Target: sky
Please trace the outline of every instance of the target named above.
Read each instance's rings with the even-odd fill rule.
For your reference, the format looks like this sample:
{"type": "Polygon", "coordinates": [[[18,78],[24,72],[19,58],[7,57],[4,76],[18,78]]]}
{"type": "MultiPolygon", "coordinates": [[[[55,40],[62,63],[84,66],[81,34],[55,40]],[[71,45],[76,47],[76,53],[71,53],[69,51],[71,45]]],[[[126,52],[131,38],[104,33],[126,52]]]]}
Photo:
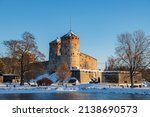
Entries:
{"type": "Polygon", "coordinates": [[[30,32],[35,36],[36,40],[38,46],[40,51],[45,54],[47,61],[49,54],[49,42],[59,37],[60,37],[69,32],[71,25],[71,30],[77,35],[79,36],[80,42],[80,51],[93,57],[98,60],[98,65],[99,69],[103,69],[108,57],[115,55],[115,48],[117,45],[117,35],[128,32],[132,33],[137,30],[143,30],[146,35],[150,35],[150,0],[0,0],[0,51],[1,55],[6,55],[7,50],[2,44],[3,40],[18,39],[22,39],[21,35],[26,31],[30,32]]]}

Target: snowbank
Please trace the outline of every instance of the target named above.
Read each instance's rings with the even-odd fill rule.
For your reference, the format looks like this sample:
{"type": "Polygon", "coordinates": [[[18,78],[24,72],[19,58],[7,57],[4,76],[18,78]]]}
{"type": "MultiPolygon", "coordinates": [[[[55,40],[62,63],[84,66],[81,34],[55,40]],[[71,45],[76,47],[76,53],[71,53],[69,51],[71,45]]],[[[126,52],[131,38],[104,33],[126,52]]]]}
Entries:
{"type": "Polygon", "coordinates": [[[50,75],[51,74],[46,73],[46,74],[41,75],[36,78],[36,81],[40,80],[44,78],[48,78],[50,80],[54,83],[57,82],[58,78],[57,74],[55,73],[54,73],[50,75]]]}
{"type": "Polygon", "coordinates": [[[100,84],[82,84],[74,86],[48,86],[36,87],[26,86],[28,85],[24,86],[16,85],[15,87],[12,85],[11,85],[7,87],[5,85],[1,84],[0,85],[0,94],[13,93],[51,93],[68,92],[89,92],[93,93],[91,92],[104,93],[108,93],[125,94],[137,94],[150,95],[150,89],[149,87],[137,88],[131,88],[111,87],[113,86],[109,87],[108,85],[100,84]]]}

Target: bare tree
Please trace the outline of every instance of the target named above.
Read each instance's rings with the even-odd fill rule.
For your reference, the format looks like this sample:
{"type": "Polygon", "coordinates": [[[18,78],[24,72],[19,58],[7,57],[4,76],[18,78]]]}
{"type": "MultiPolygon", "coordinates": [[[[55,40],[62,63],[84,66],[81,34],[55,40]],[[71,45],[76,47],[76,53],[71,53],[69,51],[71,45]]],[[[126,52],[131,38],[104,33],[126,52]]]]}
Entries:
{"type": "Polygon", "coordinates": [[[8,57],[2,57],[2,59],[5,65],[4,68],[5,73],[9,73],[18,74],[19,65],[18,61],[16,57],[16,50],[18,42],[18,40],[11,40],[9,41],[5,41],[2,43],[6,46],[7,50],[8,57]]]}
{"type": "Polygon", "coordinates": [[[1,60],[3,62],[4,66],[3,67],[3,71],[4,73],[8,73],[19,74],[18,69],[19,71],[19,67],[18,60],[17,59],[8,57],[2,57],[1,60]]]}
{"type": "Polygon", "coordinates": [[[60,81],[62,84],[63,85],[64,80],[70,77],[71,75],[71,71],[70,71],[67,63],[64,62],[58,67],[57,71],[56,71],[60,81]]]}
{"type": "Polygon", "coordinates": [[[146,81],[150,82],[150,69],[144,69],[146,70],[142,71],[142,76],[146,81]]]}
{"type": "Polygon", "coordinates": [[[135,31],[133,34],[129,33],[120,34],[117,38],[118,38],[118,46],[116,48],[116,52],[118,58],[119,58],[121,66],[126,66],[128,69],[130,74],[131,86],[132,88],[134,85],[134,79],[137,73],[138,72],[143,70],[149,66],[150,64],[150,42],[149,37],[145,36],[144,32],[142,31],[135,31]]]}
{"type": "Polygon", "coordinates": [[[36,62],[32,63],[26,66],[26,72],[24,73],[24,77],[26,81],[27,82],[28,82],[32,79],[33,79],[39,75],[43,73],[48,71],[48,63],[46,62],[36,62]]]}
{"type": "Polygon", "coordinates": [[[4,65],[5,65],[1,58],[0,59],[0,74],[3,73],[4,65]]]}
{"type": "Polygon", "coordinates": [[[39,51],[37,46],[36,45],[35,39],[33,35],[31,33],[27,32],[24,32],[22,36],[22,40],[16,40],[4,41],[4,45],[6,46],[9,51],[9,55],[12,59],[15,58],[15,61],[17,59],[20,66],[20,74],[21,80],[20,85],[23,85],[24,83],[24,73],[28,71],[30,69],[28,69],[29,64],[39,60],[44,60],[44,55],[39,51]]]}
{"type": "Polygon", "coordinates": [[[105,66],[105,70],[115,70],[117,68],[117,64],[118,60],[112,56],[110,58],[109,56],[107,62],[105,66]]]}
{"type": "Polygon", "coordinates": [[[118,58],[111,56],[110,58],[109,56],[105,66],[105,70],[109,70],[112,71],[116,70],[123,71],[128,71],[129,70],[127,66],[124,64],[120,64],[120,58],[118,58]]]}

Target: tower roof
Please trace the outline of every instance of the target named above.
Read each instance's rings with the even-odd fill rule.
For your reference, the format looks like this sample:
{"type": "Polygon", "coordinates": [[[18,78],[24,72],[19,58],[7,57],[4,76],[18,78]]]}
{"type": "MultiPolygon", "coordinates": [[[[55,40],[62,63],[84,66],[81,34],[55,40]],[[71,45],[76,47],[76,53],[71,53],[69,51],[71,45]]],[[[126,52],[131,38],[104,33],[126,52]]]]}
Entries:
{"type": "Polygon", "coordinates": [[[78,37],[75,33],[70,30],[68,33],[61,37],[75,36],[78,37]]]}
{"type": "Polygon", "coordinates": [[[60,37],[56,37],[58,38],[50,42],[51,43],[56,43],[61,42],[61,41],[60,37]]]}

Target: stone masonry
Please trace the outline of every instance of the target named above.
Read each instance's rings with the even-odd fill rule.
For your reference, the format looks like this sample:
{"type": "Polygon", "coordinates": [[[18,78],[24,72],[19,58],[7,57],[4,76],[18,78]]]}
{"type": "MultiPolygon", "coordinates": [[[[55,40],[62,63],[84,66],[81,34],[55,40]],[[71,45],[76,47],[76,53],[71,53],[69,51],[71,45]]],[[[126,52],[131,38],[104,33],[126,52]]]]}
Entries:
{"type": "Polygon", "coordinates": [[[77,78],[81,83],[86,82],[90,82],[88,81],[92,78],[97,78],[100,82],[101,78],[101,75],[97,68],[97,59],[94,58],[86,54],[80,52],[79,41],[79,37],[76,35],[71,31],[69,32],[63,36],[49,43],[50,48],[49,54],[49,58],[50,70],[51,72],[55,72],[60,65],[64,62],[68,62],[67,63],[69,67],[72,72],[72,76],[77,78]]]}

